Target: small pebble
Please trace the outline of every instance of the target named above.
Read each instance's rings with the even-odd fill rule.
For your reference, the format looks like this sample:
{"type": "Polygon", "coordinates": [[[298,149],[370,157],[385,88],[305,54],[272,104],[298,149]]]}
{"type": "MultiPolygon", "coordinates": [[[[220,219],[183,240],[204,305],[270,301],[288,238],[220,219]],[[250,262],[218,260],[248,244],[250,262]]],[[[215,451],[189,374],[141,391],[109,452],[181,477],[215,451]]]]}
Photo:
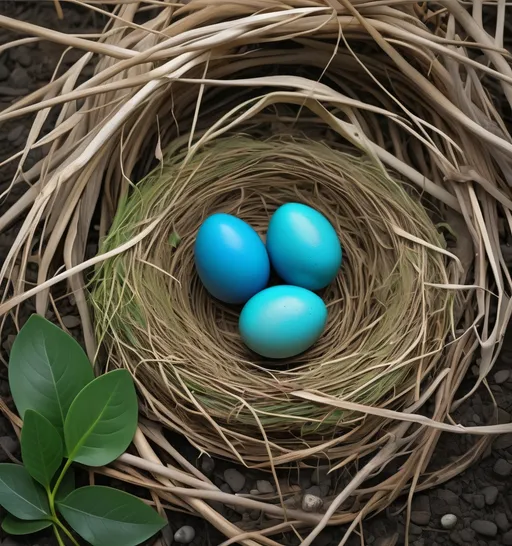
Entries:
{"type": "Polygon", "coordinates": [[[499,492],[496,486],[489,486],[485,487],[482,491],[483,496],[484,494],[485,502],[488,505],[494,505],[498,497],[499,492]]]}
{"type": "Polygon", "coordinates": [[[459,537],[465,542],[470,544],[474,544],[475,533],[474,530],[465,528],[467,529],[462,529],[459,533],[459,537]]]}
{"type": "Polygon", "coordinates": [[[316,512],[322,507],[323,503],[322,499],[314,495],[309,494],[305,494],[302,500],[302,509],[306,512],[316,512]]]}
{"type": "Polygon", "coordinates": [[[512,448],[512,433],[507,433],[509,434],[504,434],[497,437],[497,438],[494,442],[494,448],[497,449],[507,450],[511,448],[512,448]]]}
{"type": "Polygon", "coordinates": [[[422,528],[414,524],[410,524],[409,530],[412,535],[420,535],[422,532],[422,528]]]}
{"type": "Polygon", "coordinates": [[[2,436],[0,439],[0,461],[10,460],[8,456],[7,457],[7,452],[14,456],[19,447],[19,442],[14,438],[10,436],[2,436]]]}
{"type": "Polygon", "coordinates": [[[32,58],[29,52],[26,48],[20,47],[20,52],[19,50],[16,56],[17,58],[17,62],[22,66],[26,68],[30,66],[32,63],[32,58]]]}
{"type": "Polygon", "coordinates": [[[416,524],[418,525],[425,526],[429,523],[431,516],[430,512],[423,510],[417,510],[411,512],[411,521],[416,524]]]}
{"type": "Polygon", "coordinates": [[[306,490],[305,493],[308,494],[322,498],[322,491],[321,487],[317,485],[313,485],[306,490]]]}
{"type": "Polygon", "coordinates": [[[78,327],[81,323],[80,318],[76,316],[72,315],[66,315],[68,316],[63,316],[61,320],[63,324],[66,328],[71,329],[78,327]]]}
{"type": "Polygon", "coordinates": [[[7,140],[11,143],[15,143],[21,136],[23,132],[24,128],[21,124],[15,127],[11,130],[9,132],[7,136],[7,140]]]}
{"type": "Polygon", "coordinates": [[[509,379],[510,375],[510,370],[500,370],[494,374],[494,380],[496,384],[502,384],[506,382],[509,379]]]}
{"type": "Polygon", "coordinates": [[[480,494],[477,494],[473,495],[473,504],[475,508],[479,509],[483,509],[485,505],[485,500],[484,495],[480,494]]]}
{"type": "Polygon", "coordinates": [[[16,88],[27,88],[30,84],[31,80],[26,70],[21,67],[16,67],[10,75],[10,81],[12,85],[16,88]]]}
{"type": "Polygon", "coordinates": [[[213,458],[207,455],[203,455],[200,460],[201,469],[203,473],[207,475],[211,475],[213,472],[215,468],[215,462],[213,458]]]}
{"type": "Polygon", "coordinates": [[[490,537],[495,537],[498,531],[497,526],[494,522],[489,521],[485,520],[476,520],[471,523],[471,527],[474,531],[483,536],[490,537]]]}
{"type": "Polygon", "coordinates": [[[502,537],[502,542],[503,546],[512,546],[512,531],[507,531],[502,537]]]}
{"type": "Polygon", "coordinates": [[[447,489],[440,489],[437,493],[438,497],[445,501],[448,505],[458,505],[459,503],[459,496],[451,491],[447,489]]]}
{"type": "Polygon", "coordinates": [[[250,495],[252,495],[256,496],[260,495],[260,491],[257,489],[251,489],[250,491],[250,495]]]}
{"type": "Polygon", "coordinates": [[[504,459],[498,459],[493,467],[494,473],[501,477],[507,477],[511,475],[512,473],[512,466],[509,462],[504,459]]]}
{"type": "Polygon", "coordinates": [[[507,517],[505,513],[495,513],[495,522],[500,530],[501,532],[505,532],[509,530],[510,526],[510,524],[507,517]]]}
{"type": "Polygon", "coordinates": [[[457,518],[458,517],[453,514],[445,514],[441,519],[441,526],[445,529],[449,530],[453,529],[456,526],[457,522],[457,518]]]}
{"type": "Polygon", "coordinates": [[[184,526],[179,528],[174,535],[174,540],[181,544],[187,544],[191,543],[194,539],[196,534],[194,528],[190,526],[184,526]]]}
{"type": "Polygon", "coordinates": [[[265,480],[257,480],[256,484],[258,491],[262,494],[273,494],[275,491],[274,487],[269,481],[265,480]]]}
{"type": "Polygon", "coordinates": [[[245,485],[246,480],[245,476],[235,469],[227,469],[224,473],[224,478],[226,482],[231,488],[235,492],[237,493],[241,491],[245,485]]]}

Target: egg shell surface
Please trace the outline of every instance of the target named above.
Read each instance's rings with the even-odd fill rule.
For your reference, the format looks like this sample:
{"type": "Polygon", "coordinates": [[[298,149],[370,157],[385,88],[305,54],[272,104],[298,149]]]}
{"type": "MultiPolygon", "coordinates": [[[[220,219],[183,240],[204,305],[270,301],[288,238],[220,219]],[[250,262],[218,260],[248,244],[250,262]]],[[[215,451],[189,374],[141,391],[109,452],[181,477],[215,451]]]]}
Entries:
{"type": "Polygon", "coordinates": [[[281,359],[290,357],[300,354],[313,345],[321,335],[325,327],[327,319],[327,309],[322,299],[314,293],[304,288],[288,285],[281,285],[268,288],[258,293],[247,302],[242,311],[239,320],[239,327],[242,339],[247,346],[255,352],[267,358],[281,359]]]}
{"type": "Polygon", "coordinates": [[[258,234],[249,224],[234,216],[222,213],[218,213],[207,218],[201,226],[198,232],[194,248],[195,265],[200,279],[209,293],[221,301],[232,304],[244,303],[267,286],[270,273],[270,265],[268,255],[264,244],[258,234]]]}
{"type": "Polygon", "coordinates": [[[295,203],[287,203],[276,210],[270,221],[267,236],[267,249],[271,263],[279,276],[287,283],[313,290],[320,290],[332,282],[338,273],[342,260],[342,248],[335,230],[326,217],[316,210],[306,205],[295,203]]]}

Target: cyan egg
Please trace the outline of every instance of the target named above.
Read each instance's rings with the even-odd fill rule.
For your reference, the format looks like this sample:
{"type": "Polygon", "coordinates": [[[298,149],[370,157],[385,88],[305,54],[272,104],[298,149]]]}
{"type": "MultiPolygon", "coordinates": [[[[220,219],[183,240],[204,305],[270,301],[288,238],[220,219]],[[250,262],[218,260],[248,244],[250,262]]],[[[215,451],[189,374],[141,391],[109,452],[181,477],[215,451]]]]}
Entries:
{"type": "Polygon", "coordinates": [[[335,230],[326,217],[316,210],[303,204],[289,203],[277,208],[270,221],[267,236],[267,250],[272,264],[277,273],[285,282],[312,290],[319,290],[325,287],[333,281],[337,274],[342,262],[342,248],[335,230]]]}
{"type": "Polygon", "coordinates": [[[325,327],[327,319],[327,309],[322,299],[314,293],[298,286],[284,285],[267,288],[255,295],[245,304],[239,319],[239,327],[242,339],[247,346],[255,352],[267,358],[281,359],[290,357],[300,354],[313,345],[321,335],[325,327]]]}
{"type": "Polygon", "coordinates": [[[222,213],[218,213],[207,218],[200,227],[195,243],[194,252],[196,269],[203,284],[210,294],[221,301],[232,304],[244,303],[267,286],[270,273],[270,265],[268,255],[264,244],[258,234],[249,224],[234,216],[222,213]]]}

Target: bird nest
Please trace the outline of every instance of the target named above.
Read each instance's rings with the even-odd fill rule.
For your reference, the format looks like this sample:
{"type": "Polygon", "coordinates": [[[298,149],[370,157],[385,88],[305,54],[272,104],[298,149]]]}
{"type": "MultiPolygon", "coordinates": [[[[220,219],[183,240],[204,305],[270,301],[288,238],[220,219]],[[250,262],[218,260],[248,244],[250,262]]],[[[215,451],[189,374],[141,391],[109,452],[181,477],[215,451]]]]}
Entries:
{"type": "Polygon", "coordinates": [[[109,349],[110,364],[130,369],[136,379],[150,414],[188,437],[200,450],[259,465],[281,464],[317,454],[335,460],[354,443],[377,436],[385,424],[383,420],[365,420],[361,416],[332,406],[330,399],[396,409],[412,404],[424,381],[428,383],[438,368],[454,316],[454,291],[447,286],[459,284],[460,261],[444,249],[443,241],[417,195],[364,156],[351,154],[303,138],[275,137],[266,141],[235,135],[212,140],[192,151],[172,147],[155,170],[139,183],[118,213],[101,251],[107,253],[139,236],[150,223],[156,224],[151,234],[126,251],[103,262],[97,272],[93,302],[99,335],[109,349]],[[195,271],[193,247],[197,230],[207,215],[217,212],[233,213],[248,222],[264,237],[271,213],[281,204],[294,201],[305,203],[321,211],[336,228],[346,256],[343,268],[336,280],[322,295],[330,311],[326,330],[317,344],[301,355],[285,362],[262,360],[245,348],[238,333],[238,308],[214,300],[202,286],[195,271]],[[326,398],[312,401],[307,393],[326,398]]]}
{"type": "Polygon", "coordinates": [[[7,192],[28,183],[27,190],[0,218],[0,233],[20,218],[16,237],[0,270],[0,281],[6,287],[0,307],[1,324],[10,312],[17,321],[20,305],[33,297],[38,313],[58,312],[62,299],[71,294],[81,316],[84,344],[99,373],[112,365],[130,368],[139,388],[143,418],[132,451],[101,472],[146,487],[158,508],[170,506],[204,516],[234,543],[275,546],[274,534],[315,527],[302,543],[310,546],[325,525],[349,523],[349,535],[366,515],[386,508],[399,495],[431,487],[461,472],[484,452],[494,434],[511,430],[510,425],[487,424],[468,428],[457,422],[457,408],[484,383],[496,359],[512,309],[511,282],[500,244],[511,232],[512,138],[506,125],[512,102],[512,71],[505,41],[505,5],[476,2],[469,7],[455,0],[423,4],[406,1],[278,0],[159,2],[110,1],[110,12],[94,2],[90,7],[110,19],[102,35],[68,35],[1,17],[0,26],[83,51],[76,62],[41,89],[0,113],[0,122],[37,112],[24,149],[9,160],[17,162],[16,176],[7,192]],[[280,364],[261,360],[243,348],[236,330],[238,309],[220,304],[205,294],[192,267],[192,245],[197,227],[208,214],[222,210],[246,218],[263,235],[271,212],[286,201],[303,201],[322,211],[336,227],[347,258],[336,281],[322,294],[329,308],[329,323],[321,340],[302,356],[280,364]],[[267,500],[224,493],[169,443],[165,429],[182,432],[201,451],[272,472],[279,494],[267,500]],[[316,465],[345,470],[347,478],[324,506],[324,513],[308,513],[285,505],[287,471],[316,465]],[[430,462],[442,432],[478,435],[461,458],[433,467],[430,462]],[[235,526],[209,505],[210,500],[270,515],[254,530],[244,519],[235,526]],[[43,148],[42,159],[28,168],[27,157],[43,148]],[[94,58],[94,74],[87,79],[80,76],[94,58]],[[466,373],[475,363],[477,375],[466,373]]]}

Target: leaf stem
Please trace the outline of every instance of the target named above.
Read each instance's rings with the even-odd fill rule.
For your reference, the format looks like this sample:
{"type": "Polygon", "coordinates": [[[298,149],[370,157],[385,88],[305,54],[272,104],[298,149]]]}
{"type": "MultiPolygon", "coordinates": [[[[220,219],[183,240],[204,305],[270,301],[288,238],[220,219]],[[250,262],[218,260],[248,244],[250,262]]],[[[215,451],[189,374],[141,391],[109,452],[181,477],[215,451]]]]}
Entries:
{"type": "MultiPolygon", "coordinates": [[[[56,516],[53,521],[54,521],[54,525],[58,526],[64,533],[74,546],[80,546],[71,533],[61,522],[56,516]]],[[[58,531],[58,529],[55,530],[58,531]]]]}
{"type": "Polygon", "coordinates": [[[54,522],[53,529],[59,546],[65,546],[65,545],[60,535],[59,530],[55,523],[54,522]]]}
{"type": "Polygon", "coordinates": [[[56,518],[55,509],[55,497],[66,473],[70,467],[72,463],[71,457],[66,462],[58,478],[52,491],[48,495],[51,513],[54,518],[56,518]]]}

